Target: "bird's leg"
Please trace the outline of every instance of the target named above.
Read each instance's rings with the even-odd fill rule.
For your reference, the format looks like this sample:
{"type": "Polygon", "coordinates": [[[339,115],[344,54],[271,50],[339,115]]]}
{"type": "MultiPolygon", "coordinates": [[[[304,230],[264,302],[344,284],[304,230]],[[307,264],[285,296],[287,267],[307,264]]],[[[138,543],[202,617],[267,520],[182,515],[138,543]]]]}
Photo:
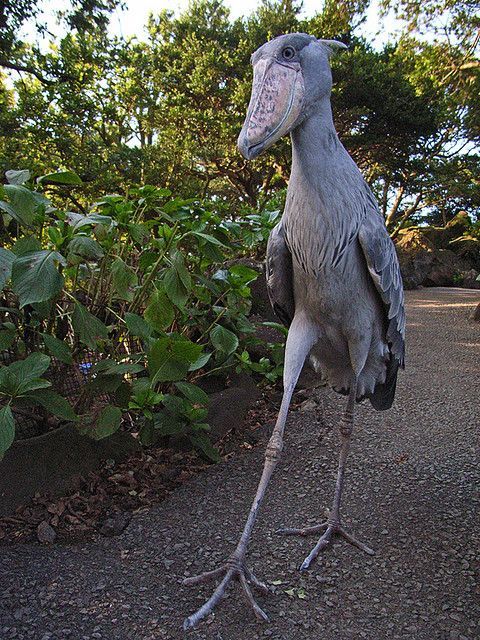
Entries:
{"type": "Polygon", "coordinates": [[[322,550],[329,545],[334,535],[339,535],[353,545],[370,555],[374,554],[373,550],[344,529],[341,523],[340,512],[340,506],[346,462],[349,453],[354,421],[354,413],[357,385],[357,380],[355,377],[349,392],[346,410],[340,421],[339,427],[341,443],[338,470],[333,503],[331,511],[327,515],[327,520],[319,525],[302,528],[279,528],[278,533],[289,535],[298,535],[305,536],[321,532],[323,533],[315,546],[301,565],[300,570],[307,570],[322,550]]]}
{"type": "Polygon", "coordinates": [[[274,470],[278,463],[283,446],[283,436],[288,410],[293,392],[304,362],[315,339],[315,331],[305,324],[300,317],[296,316],[290,328],[287,340],[285,357],[284,378],[284,391],[280,409],[273,432],[266,449],[264,468],[246,523],[236,549],[224,565],[218,568],[184,580],[184,584],[198,584],[224,575],[223,578],[207,602],[184,621],[184,630],[192,629],[201,620],[209,614],[222,598],[230,582],[235,579],[239,581],[245,596],[258,619],[268,622],[268,617],[255,601],[249,584],[264,593],[269,593],[268,587],[254,576],[250,569],[246,566],[245,559],[248,542],[269,482],[274,470]]]}

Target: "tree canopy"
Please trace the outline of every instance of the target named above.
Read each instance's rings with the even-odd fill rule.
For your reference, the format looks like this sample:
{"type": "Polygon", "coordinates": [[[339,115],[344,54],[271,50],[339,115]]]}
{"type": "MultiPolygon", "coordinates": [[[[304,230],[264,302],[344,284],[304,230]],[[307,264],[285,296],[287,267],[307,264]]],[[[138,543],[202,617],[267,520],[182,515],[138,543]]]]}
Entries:
{"type": "Polygon", "coordinates": [[[271,197],[280,197],[288,181],[289,141],[284,140],[252,164],[242,160],[234,145],[245,114],[251,83],[250,54],[267,39],[286,32],[301,31],[346,42],[350,49],[332,60],[335,85],[332,99],[338,134],[375,190],[391,231],[423,215],[435,222],[445,222],[462,210],[476,216],[480,202],[478,145],[480,140],[478,98],[480,91],[478,51],[479,33],[473,2],[384,0],[384,11],[394,11],[404,27],[400,37],[376,51],[358,33],[369,5],[368,0],[326,1],[322,10],[311,18],[302,17],[300,3],[289,0],[263,0],[255,12],[243,19],[232,20],[222,0],[193,0],[183,14],[164,11],[150,17],[145,39],[109,37],[105,28],[116,0],[72,0],[62,18],[69,31],[61,38],[53,39],[47,51],[18,38],[18,26],[39,18],[36,1],[5,2],[0,17],[0,64],[6,69],[0,79],[0,165],[4,170],[26,168],[35,176],[64,167],[74,169],[85,183],[65,194],[79,203],[93,193],[122,192],[132,183],[147,183],[171,189],[183,196],[208,196],[225,201],[233,215],[247,205],[261,208],[271,197]]]}

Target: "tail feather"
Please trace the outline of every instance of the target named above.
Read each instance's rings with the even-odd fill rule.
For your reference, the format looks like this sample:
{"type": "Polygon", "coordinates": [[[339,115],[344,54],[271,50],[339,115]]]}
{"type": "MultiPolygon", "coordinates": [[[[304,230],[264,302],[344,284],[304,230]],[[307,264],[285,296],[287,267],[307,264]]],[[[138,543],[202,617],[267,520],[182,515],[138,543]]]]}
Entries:
{"type": "Polygon", "coordinates": [[[374,392],[368,396],[371,403],[374,408],[379,411],[390,409],[394,401],[399,363],[397,359],[392,354],[389,361],[387,364],[386,378],[384,383],[378,383],[375,388],[374,392]]]}

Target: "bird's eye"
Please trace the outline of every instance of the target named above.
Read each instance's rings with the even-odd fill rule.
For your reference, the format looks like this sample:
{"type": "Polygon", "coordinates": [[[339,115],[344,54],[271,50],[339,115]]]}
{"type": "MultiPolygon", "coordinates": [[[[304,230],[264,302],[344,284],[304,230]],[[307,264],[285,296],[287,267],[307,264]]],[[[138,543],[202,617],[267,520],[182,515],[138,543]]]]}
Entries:
{"type": "Polygon", "coordinates": [[[287,46],[282,50],[282,54],[283,58],[287,60],[292,60],[290,59],[294,58],[296,53],[294,48],[291,46],[287,46]]]}

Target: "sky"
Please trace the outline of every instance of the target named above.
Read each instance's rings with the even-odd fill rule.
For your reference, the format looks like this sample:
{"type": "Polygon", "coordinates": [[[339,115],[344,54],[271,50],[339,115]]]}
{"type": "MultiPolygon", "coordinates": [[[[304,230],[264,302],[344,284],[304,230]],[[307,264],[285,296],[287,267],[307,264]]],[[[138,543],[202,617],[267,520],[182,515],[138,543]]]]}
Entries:
{"type": "MultiPolygon", "coordinates": [[[[165,8],[179,13],[188,6],[188,0],[126,0],[127,11],[117,11],[113,14],[110,26],[110,32],[127,36],[141,34],[147,17],[150,12],[154,13],[165,8]]],[[[373,45],[382,47],[389,36],[394,34],[397,25],[392,17],[387,17],[384,24],[380,25],[378,0],[374,0],[369,9],[366,22],[361,29],[363,35],[367,36],[373,45]]],[[[232,19],[252,13],[259,4],[259,0],[223,0],[230,9],[232,19]]],[[[303,0],[303,15],[310,16],[321,10],[324,3],[320,0],[303,0]]]]}
{"type": "MultiPolygon", "coordinates": [[[[156,13],[162,9],[168,9],[179,13],[188,6],[188,0],[125,0],[126,10],[116,10],[111,17],[109,31],[112,35],[135,36],[142,40],[144,26],[150,12],[156,13]]],[[[373,0],[367,14],[367,20],[358,31],[376,48],[382,48],[395,33],[399,23],[392,17],[388,15],[384,22],[380,21],[378,0],[373,0]]],[[[232,19],[250,14],[259,5],[259,0],[223,0],[230,9],[232,19]]],[[[59,35],[59,29],[55,22],[55,12],[65,8],[66,2],[61,0],[51,0],[47,3],[48,7],[45,12],[45,17],[52,32],[59,35]]],[[[322,9],[323,0],[303,0],[303,13],[307,18],[322,9]]],[[[34,31],[27,28],[27,36],[33,37],[34,31]]],[[[320,37],[322,34],[314,34],[320,37]]]]}

